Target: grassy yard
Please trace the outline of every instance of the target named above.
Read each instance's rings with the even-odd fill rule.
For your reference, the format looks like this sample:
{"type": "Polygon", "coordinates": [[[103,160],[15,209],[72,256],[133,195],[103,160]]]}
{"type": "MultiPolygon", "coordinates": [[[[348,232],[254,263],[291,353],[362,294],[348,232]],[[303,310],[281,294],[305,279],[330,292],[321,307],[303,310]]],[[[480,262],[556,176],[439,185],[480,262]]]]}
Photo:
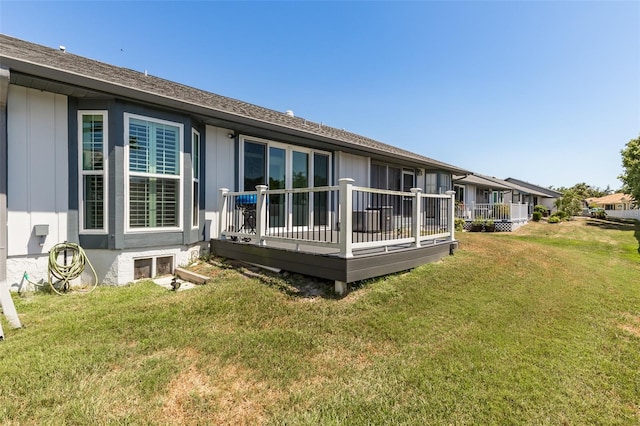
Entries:
{"type": "MultiPolygon", "coordinates": [[[[251,274],[247,270],[200,266],[216,275],[213,284],[174,293],[146,281],[122,288],[100,287],[91,294],[58,296],[42,294],[14,298],[24,329],[11,331],[2,317],[6,340],[0,343],[0,424],[362,424],[640,424],[640,225],[596,220],[579,220],[560,224],[532,223],[511,234],[459,233],[460,247],[455,256],[414,270],[361,284],[344,298],[309,296],[300,279],[251,274]]],[[[323,290],[332,287],[327,283],[315,284],[323,290]]]]}

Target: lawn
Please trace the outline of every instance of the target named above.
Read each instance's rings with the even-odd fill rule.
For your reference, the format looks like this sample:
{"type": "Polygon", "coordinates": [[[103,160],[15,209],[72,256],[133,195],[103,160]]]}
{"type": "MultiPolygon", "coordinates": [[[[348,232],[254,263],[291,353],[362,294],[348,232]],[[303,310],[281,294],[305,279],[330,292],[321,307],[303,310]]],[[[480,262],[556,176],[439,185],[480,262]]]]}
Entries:
{"type": "Polygon", "coordinates": [[[331,284],[210,264],[198,268],[215,276],[212,284],[174,293],[147,281],[120,288],[100,287],[90,294],[49,295],[35,294],[14,298],[24,329],[10,330],[3,316],[6,340],[0,343],[0,424],[350,424],[639,424],[640,414],[640,224],[585,219],[557,224],[532,223],[513,233],[459,233],[460,247],[455,256],[407,272],[361,283],[342,299],[330,295],[331,284]]]}

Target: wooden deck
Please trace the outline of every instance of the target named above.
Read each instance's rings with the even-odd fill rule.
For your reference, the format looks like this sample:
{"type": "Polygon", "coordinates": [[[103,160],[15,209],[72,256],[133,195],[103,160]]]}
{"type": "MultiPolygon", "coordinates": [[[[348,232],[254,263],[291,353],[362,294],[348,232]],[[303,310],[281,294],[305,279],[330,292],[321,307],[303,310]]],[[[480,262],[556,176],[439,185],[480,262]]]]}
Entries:
{"type": "Polygon", "coordinates": [[[424,264],[437,261],[446,256],[452,254],[458,245],[457,241],[435,240],[431,243],[418,247],[407,244],[400,244],[383,248],[354,250],[353,257],[348,258],[340,257],[337,251],[321,247],[300,245],[298,250],[294,250],[287,246],[271,241],[269,246],[263,246],[227,239],[215,239],[210,242],[211,253],[218,256],[242,261],[293,272],[341,282],[348,283],[411,269],[424,264]]]}

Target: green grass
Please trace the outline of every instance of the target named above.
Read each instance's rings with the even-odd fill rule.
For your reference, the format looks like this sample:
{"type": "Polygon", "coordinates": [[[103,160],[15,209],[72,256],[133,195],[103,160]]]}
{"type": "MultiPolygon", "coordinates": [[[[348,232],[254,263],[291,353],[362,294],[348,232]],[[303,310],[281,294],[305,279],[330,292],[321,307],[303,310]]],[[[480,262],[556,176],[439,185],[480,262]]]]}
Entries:
{"type": "Polygon", "coordinates": [[[100,287],[91,294],[61,296],[40,294],[14,298],[24,329],[10,330],[2,317],[6,340],[0,344],[0,424],[482,424],[640,424],[640,225],[619,222],[583,220],[558,224],[532,223],[512,234],[458,233],[461,247],[453,257],[411,271],[364,283],[344,298],[298,296],[281,277],[253,278],[239,270],[219,270],[212,284],[176,294],[146,281],[122,288],[100,287]]]}

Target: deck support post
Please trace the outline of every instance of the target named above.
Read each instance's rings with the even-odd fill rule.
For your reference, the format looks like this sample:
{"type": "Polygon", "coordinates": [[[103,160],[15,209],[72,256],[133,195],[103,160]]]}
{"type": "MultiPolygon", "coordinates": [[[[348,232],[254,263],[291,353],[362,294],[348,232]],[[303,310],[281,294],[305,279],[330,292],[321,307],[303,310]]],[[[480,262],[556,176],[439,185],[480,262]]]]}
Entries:
{"type": "Polygon", "coordinates": [[[445,193],[450,196],[449,203],[449,214],[448,223],[449,241],[455,241],[455,234],[454,236],[455,228],[455,191],[451,190],[445,193]]]}
{"type": "Polygon", "coordinates": [[[267,224],[266,205],[267,207],[267,193],[268,185],[257,185],[256,188],[257,192],[256,213],[256,231],[258,243],[259,246],[266,246],[266,242],[264,238],[266,234],[267,224]]]}
{"type": "Polygon", "coordinates": [[[227,195],[230,189],[226,188],[219,188],[219,212],[217,236],[218,238],[222,238],[222,232],[226,229],[227,221],[228,198],[227,195]]]}
{"type": "Polygon", "coordinates": [[[339,180],[339,221],[340,225],[339,230],[340,256],[345,258],[349,258],[353,257],[352,246],[352,223],[353,201],[353,185],[354,179],[348,178],[343,178],[339,180]]]}
{"type": "Polygon", "coordinates": [[[422,208],[422,198],[421,194],[422,192],[422,188],[411,188],[410,190],[414,195],[412,228],[412,234],[415,240],[415,247],[417,248],[421,247],[420,234],[422,227],[422,218],[421,214],[422,208]]]}
{"type": "Polygon", "coordinates": [[[338,295],[343,296],[347,291],[347,287],[348,287],[346,282],[336,280],[335,283],[335,291],[338,295]]]}

